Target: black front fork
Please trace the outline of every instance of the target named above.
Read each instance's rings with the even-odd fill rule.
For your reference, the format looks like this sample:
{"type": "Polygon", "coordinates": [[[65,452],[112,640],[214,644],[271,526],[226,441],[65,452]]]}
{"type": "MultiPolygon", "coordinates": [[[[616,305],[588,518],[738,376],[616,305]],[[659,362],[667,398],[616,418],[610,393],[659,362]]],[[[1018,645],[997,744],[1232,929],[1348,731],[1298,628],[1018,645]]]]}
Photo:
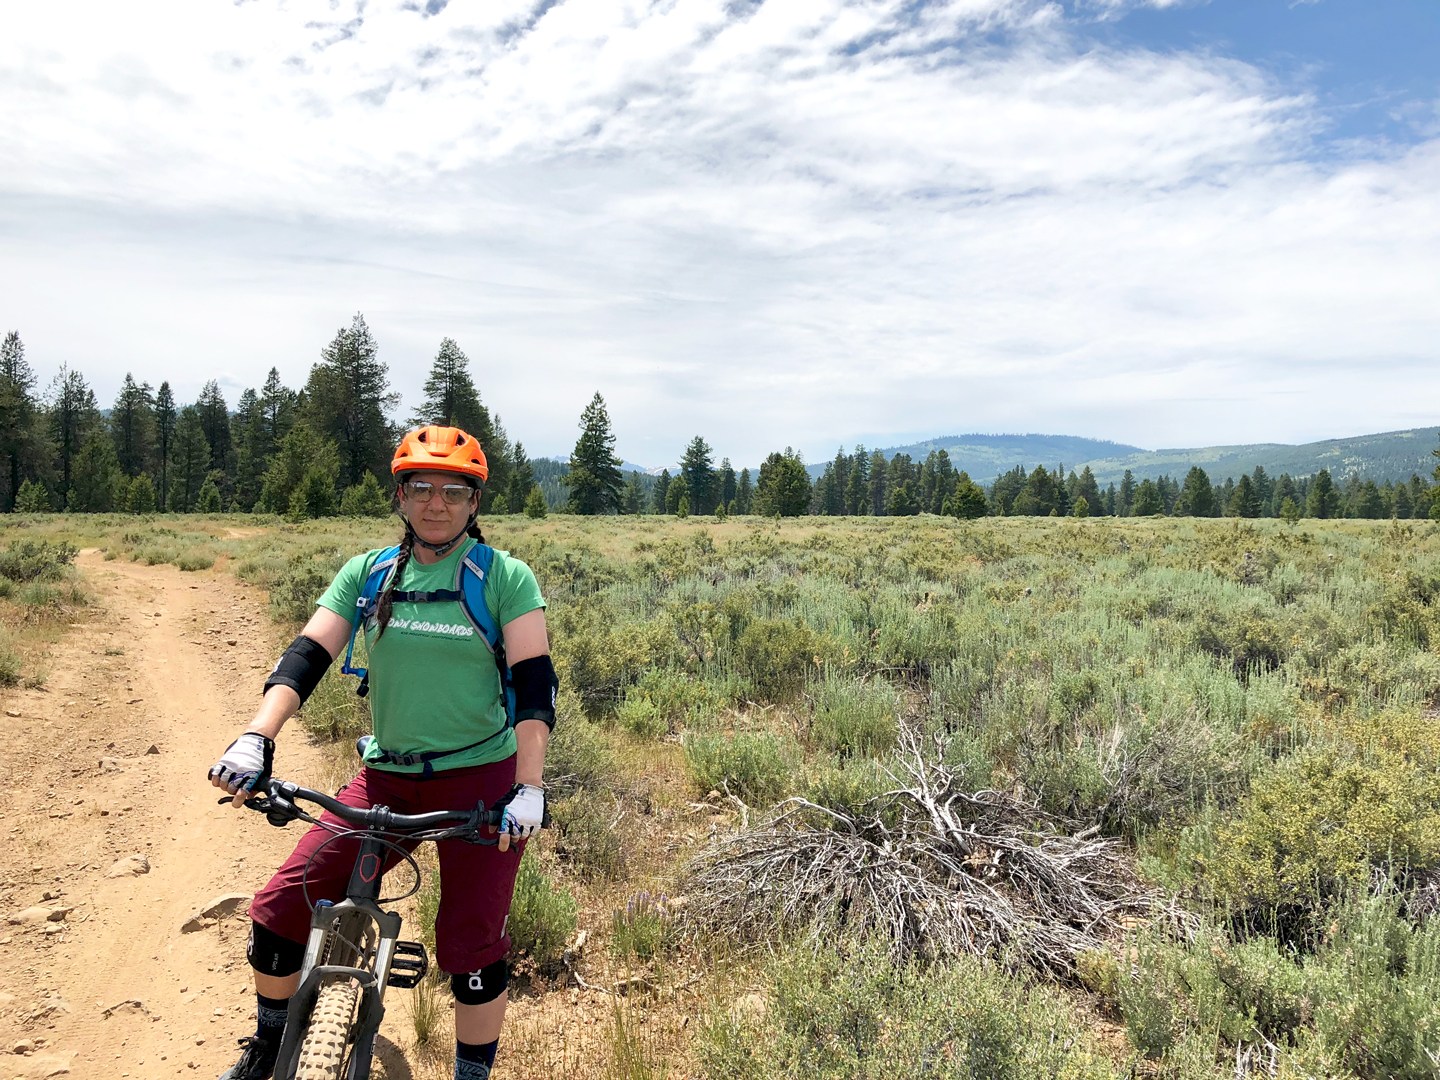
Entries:
{"type": "Polygon", "coordinates": [[[322,986],[338,981],[353,981],[360,988],[360,1002],[353,1028],[351,1057],[344,1075],[347,1080],[369,1080],[374,1041],[384,1014],[383,996],[386,983],[414,987],[429,965],[422,944],[398,941],[402,920],[398,913],[382,911],[377,902],[386,845],[376,837],[368,835],[363,838],[347,890],[347,898],[336,905],[320,900],[312,913],[311,929],[302,966],[300,986],[291,998],[274,1076],[291,1079],[298,1065],[300,1046],[322,986]]]}

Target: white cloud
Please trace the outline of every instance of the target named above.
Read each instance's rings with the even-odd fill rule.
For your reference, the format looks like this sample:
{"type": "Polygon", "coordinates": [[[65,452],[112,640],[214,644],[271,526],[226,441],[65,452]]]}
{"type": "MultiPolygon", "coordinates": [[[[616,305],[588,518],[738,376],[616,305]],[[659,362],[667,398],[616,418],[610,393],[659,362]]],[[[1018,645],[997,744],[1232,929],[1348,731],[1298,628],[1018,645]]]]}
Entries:
{"type": "Polygon", "coordinates": [[[1408,150],[1356,150],[1340,162],[1313,155],[1322,122],[1315,104],[1252,67],[1209,54],[1126,52],[1087,46],[1057,5],[1031,0],[732,2],[697,0],[451,3],[428,18],[413,3],[264,1],[229,7],[154,0],[134,5],[13,6],[0,13],[0,83],[12,105],[0,119],[0,285],[37,366],[68,360],[110,395],[126,370],[192,395],[218,369],[237,387],[257,384],[273,362],[292,385],[353,310],[364,310],[400,389],[413,395],[441,335],[455,336],[472,356],[486,397],[533,452],[564,452],[593,390],[605,393],[628,458],[671,461],[695,432],[740,463],[788,442],[824,456],[851,434],[1053,429],[1155,445],[1296,438],[1405,425],[1437,377],[1421,366],[1440,326],[1428,288],[1440,269],[1440,151],[1433,132],[1408,150]]]}

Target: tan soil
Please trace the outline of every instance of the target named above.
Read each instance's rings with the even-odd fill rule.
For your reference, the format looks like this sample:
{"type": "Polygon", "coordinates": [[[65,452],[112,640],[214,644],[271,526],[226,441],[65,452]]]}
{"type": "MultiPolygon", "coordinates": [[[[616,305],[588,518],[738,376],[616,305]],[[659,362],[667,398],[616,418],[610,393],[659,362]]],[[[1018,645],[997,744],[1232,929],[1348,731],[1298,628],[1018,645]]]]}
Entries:
{"type": "MultiPolygon", "coordinates": [[[[204,772],[249,719],[278,643],[263,593],[217,568],[199,573],[113,560],[87,550],[76,560],[96,603],[48,652],[44,689],[0,692],[0,1013],[0,1080],[216,1077],[236,1060],[236,1038],[253,1030],[254,998],[244,951],[249,924],[243,902],[233,914],[186,933],[182,928],[199,911],[224,894],[248,894],[264,882],[300,836],[299,825],[277,830],[253,813],[220,806],[204,772]],[[14,923],[19,913],[36,906],[64,911],[54,922],[14,923]],[[117,862],[144,855],[148,873],[108,877],[117,862]]],[[[589,1080],[609,1067],[617,1021],[625,1025],[632,1050],[683,1075],[674,1057],[686,1041],[687,1009],[654,1011],[631,1002],[521,975],[502,1040],[500,1074],[520,1080],[589,1080]]],[[[448,991],[441,991],[439,1028],[430,1049],[415,1048],[411,991],[391,991],[377,1051],[375,1080],[438,1080],[452,1075],[448,991]]],[[[292,722],[281,740],[277,772],[319,788],[336,785],[336,765],[292,722]]],[[[602,911],[586,922],[605,923],[602,911]]]]}
{"type": "MultiPolygon", "coordinates": [[[[235,1060],[235,1038],[252,1030],[254,1001],[243,953],[248,926],[244,909],[193,932],[181,931],[188,919],[220,895],[253,892],[299,837],[298,826],[274,830],[258,815],[217,805],[218,793],[204,781],[205,770],[248,719],[273,653],[273,630],[263,614],[263,594],[222,572],[183,573],[173,567],[110,561],[88,551],[77,560],[98,600],[95,609],[50,652],[45,690],[8,691],[0,702],[0,1031],[0,1078],[216,1076],[235,1060]],[[58,921],[15,925],[9,920],[31,906],[68,909],[58,921]],[[106,876],[119,859],[145,855],[150,870],[137,876],[106,876]]],[[[281,747],[284,775],[315,777],[321,755],[292,724],[281,747]]],[[[392,1003],[388,1024],[405,1019],[392,1003]]]]}

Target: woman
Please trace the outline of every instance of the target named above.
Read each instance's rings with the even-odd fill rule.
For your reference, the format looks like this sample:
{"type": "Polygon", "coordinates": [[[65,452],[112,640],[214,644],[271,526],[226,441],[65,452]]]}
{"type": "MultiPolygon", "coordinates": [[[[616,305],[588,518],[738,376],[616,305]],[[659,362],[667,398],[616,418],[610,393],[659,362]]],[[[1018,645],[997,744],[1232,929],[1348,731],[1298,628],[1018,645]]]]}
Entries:
{"type": "MultiPolygon", "coordinates": [[[[496,847],[448,841],[437,844],[442,894],[436,923],[437,963],[452,976],[457,1043],[455,1080],[486,1080],[493,1065],[507,1000],[509,940],[504,931],[523,842],[539,827],[544,815],[543,763],[554,716],[555,675],[550,659],[543,598],[528,566],[496,550],[484,590],[485,602],[501,632],[514,690],[514,723],[509,723],[497,661],[457,600],[428,600],[424,593],[454,589],[460,559],[483,538],[475,521],[489,466],[476,439],[456,428],[430,426],[406,433],[392,460],[396,507],[406,526],[399,557],[365,630],[375,738],[365,752],[365,767],[337,797],[349,806],[385,805],[404,814],[485,804],[505,808],[496,847]]],[[[252,929],[248,957],[255,971],[257,1030],[244,1040],[242,1058],[219,1080],[267,1080],[273,1072],[290,996],[296,991],[310,916],[300,883],[307,872],[310,898],[342,898],[355,855],[340,845],[325,846],[304,870],[326,833],[312,828],[251,906],[252,929]]],[[[236,807],[269,771],[275,738],[352,636],[352,615],[379,551],[372,551],[348,561],[321,598],[311,620],[274,667],[255,718],[208,773],[212,783],[233,794],[236,807]]]]}

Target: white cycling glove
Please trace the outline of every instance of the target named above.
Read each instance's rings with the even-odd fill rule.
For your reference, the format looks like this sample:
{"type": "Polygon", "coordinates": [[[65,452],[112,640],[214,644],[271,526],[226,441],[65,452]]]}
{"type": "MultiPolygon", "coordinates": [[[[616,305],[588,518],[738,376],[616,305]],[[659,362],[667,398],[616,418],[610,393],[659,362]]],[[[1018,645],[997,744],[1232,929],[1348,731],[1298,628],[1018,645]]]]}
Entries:
{"type": "Polygon", "coordinates": [[[228,747],[220,759],[209,771],[208,776],[213,781],[218,780],[232,795],[241,790],[250,791],[269,777],[273,761],[275,745],[273,740],[256,732],[245,732],[228,747]]]}
{"type": "Polygon", "coordinates": [[[541,787],[518,783],[506,797],[497,804],[497,808],[503,808],[499,830],[517,839],[527,839],[543,826],[545,808],[545,790],[541,787]]]}

